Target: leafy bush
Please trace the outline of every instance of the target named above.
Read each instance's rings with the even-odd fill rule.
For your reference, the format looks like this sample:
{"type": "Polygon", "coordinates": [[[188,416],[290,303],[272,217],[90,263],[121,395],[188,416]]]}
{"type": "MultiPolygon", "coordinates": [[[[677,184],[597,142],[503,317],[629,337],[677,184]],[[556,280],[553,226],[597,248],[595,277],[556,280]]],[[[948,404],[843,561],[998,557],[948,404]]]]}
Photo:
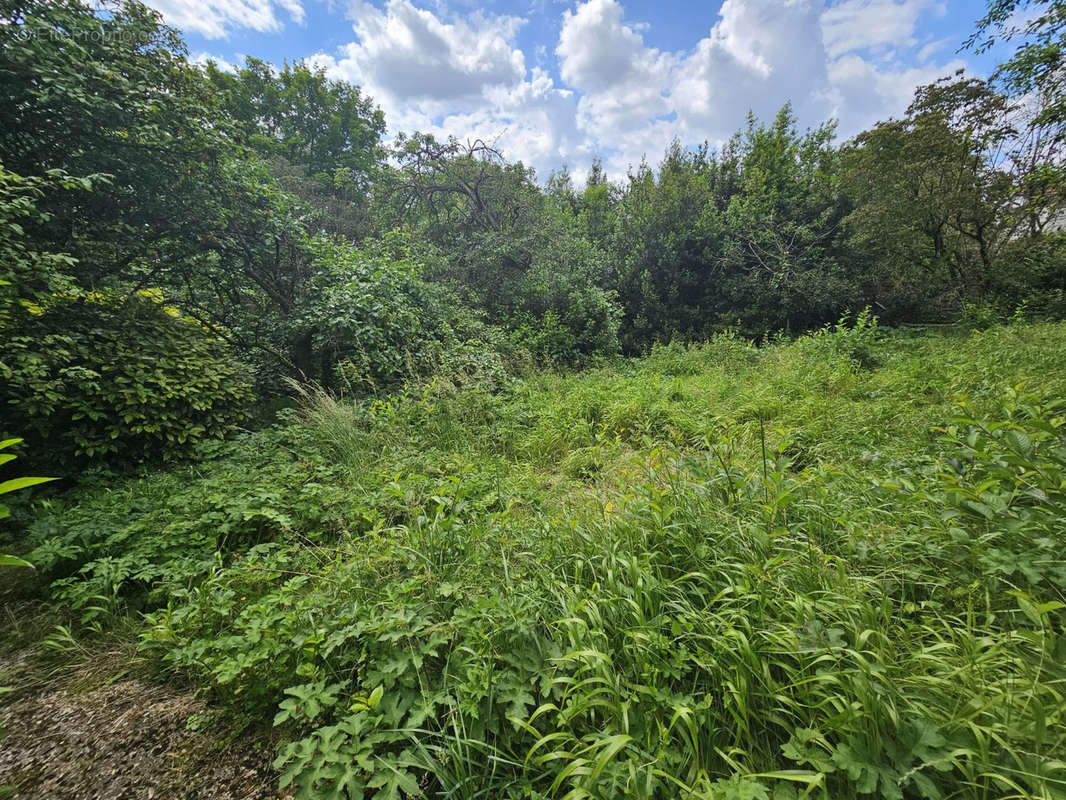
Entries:
{"type": "Polygon", "coordinates": [[[23,177],[7,170],[0,163],[0,326],[9,313],[9,303],[14,298],[36,298],[43,294],[70,289],[72,282],[69,273],[75,261],[68,255],[41,251],[37,242],[26,232],[46,223],[52,218],[50,214],[38,209],[38,203],[48,189],[90,189],[90,179],[72,179],[60,170],[53,170],[45,177],[23,177]]]}
{"type": "Polygon", "coordinates": [[[1002,258],[1003,266],[993,277],[993,299],[1000,307],[1009,308],[1024,304],[1035,317],[1050,320],[1060,320],[1066,318],[1066,233],[1056,232],[1037,237],[1021,237],[1010,242],[1004,249],[1002,258]]]}
{"type": "Polygon", "coordinates": [[[1000,313],[995,306],[989,303],[968,303],[963,306],[959,321],[965,327],[974,330],[985,330],[1001,322],[1002,318],[1000,313]]]}
{"type": "Polygon", "coordinates": [[[42,306],[18,306],[4,330],[5,348],[0,361],[0,404],[4,409],[4,425],[31,432],[38,450],[47,450],[52,461],[83,457],[138,461],[184,450],[197,440],[224,435],[240,417],[251,397],[247,376],[223,342],[164,302],[157,293],[144,292],[125,297],[113,292],[55,295],[42,306]]]}
{"type": "Polygon", "coordinates": [[[389,254],[384,247],[355,248],[339,241],[320,236],[311,243],[316,271],[309,282],[308,297],[295,325],[294,336],[310,336],[321,374],[328,377],[327,382],[351,394],[368,394],[403,382],[443,372],[455,380],[498,380],[505,368],[494,344],[494,332],[482,323],[445,287],[424,281],[418,261],[389,254]]]}
{"type": "Polygon", "coordinates": [[[1055,598],[1053,606],[1066,596],[1066,563],[1062,562],[1057,532],[1066,513],[1066,403],[1056,399],[1043,404],[1037,397],[1012,391],[997,419],[980,419],[965,402],[959,407],[963,415],[941,430],[942,439],[956,450],[933,484],[938,492],[928,497],[946,509],[943,517],[955,526],[950,547],[957,552],[952,560],[959,568],[972,570],[975,579],[998,583],[996,595],[1005,601],[1010,596],[1031,605],[1033,597],[1055,598]]]}
{"type": "Polygon", "coordinates": [[[594,356],[610,356],[618,353],[620,346],[619,334],[622,312],[614,292],[601,288],[599,281],[605,272],[603,255],[593,246],[575,236],[561,232],[544,244],[523,280],[518,311],[516,317],[518,338],[542,363],[555,364],[581,363],[594,356]]]}
{"type": "Polygon", "coordinates": [[[821,352],[834,359],[843,359],[860,369],[869,369],[877,366],[876,345],[879,333],[877,317],[872,314],[870,307],[866,307],[852,319],[852,313],[847,313],[833,326],[827,326],[813,333],[810,339],[821,352]]]}

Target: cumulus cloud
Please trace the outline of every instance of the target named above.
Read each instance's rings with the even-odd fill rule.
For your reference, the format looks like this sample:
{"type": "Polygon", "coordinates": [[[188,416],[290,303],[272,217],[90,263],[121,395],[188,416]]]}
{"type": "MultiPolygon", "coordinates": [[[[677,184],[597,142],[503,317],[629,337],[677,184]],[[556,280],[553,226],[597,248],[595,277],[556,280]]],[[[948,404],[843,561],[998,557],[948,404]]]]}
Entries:
{"type": "Polygon", "coordinates": [[[354,3],[350,13],[358,40],[346,45],[335,62],[337,69],[360,77],[362,81],[397,99],[412,100],[434,99],[443,101],[468,99],[479,95],[485,87],[516,84],[526,73],[524,53],[514,46],[514,38],[523,21],[519,17],[487,16],[479,12],[447,22],[430,11],[418,8],[408,0],[390,0],[383,10],[363,1],[354,3]]]}
{"type": "Polygon", "coordinates": [[[250,29],[261,32],[275,32],[282,29],[283,23],[276,13],[279,9],[287,13],[289,20],[301,24],[306,16],[300,0],[147,0],[147,4],[161,12],[167,23],[186,31],[195,32],[214,39],[227,37],[233,29],[250,29]]]}
{"type": "Polygon", "coordinates": [[[309,59],[332,76],[362,85],[384,109],[391,132],[418,130],[435,134],[496,140],[509,156],[545,171],[565,161],[569,152],[581,150],[574,123],[577,100],[572,91],[557,86],[547,71],[538,66],[528,67],[523,51],[515,44],[522,18],[480,12],[451,16],[417,7],[409,0],[389,0],[382,9],[365,2],[353,2],[349,12],[356,38],[333,53],[318,52],[309,59]]]}
{"type": "Polygon", "coordinates": [[[614,0],[588,0],[573,11],[565,11],[556,52],[562,80],[580,93],[577,124],[590,137],[610,130],[617,137],[634,138],[635,133],[649,134],[670,110],[666,95],[668,83],[677,64],[677,58],[646,46],[638,27],[624,23],[622,7],[614,0]]]}
{"type": "Polygon", "coordinates": [[[632,27],[623,23],[623,8],[613,0],[590,0],[579,5],[576,11],[565,10],[556,52],[562,78],[570,85],[587,92],[598,92],[643,79],[661,80],[668,65],[665,58],[656,50],[646,47],[640,33],[632,27]]]}
{"type": "Polygon", "coordinates": [[[675,135],[686,145],[705,141],[719,145],[743,124],[749,111],[766,120],[788,101],[802,125],[816,125],[831,117],[838,118],[843,136],[905,110],[915,87],[959,68],[961,60],[935,64],[936,44],[920,43],[916,34],[922,16],[945,13],[941,0],[843,0],[827,6],[824,0],[725,0],[694,48],[686,52],[663,52],[645,44],[639,26],[626,20],[619,0],[586,0],[564,14],[557,52],[562,80],[580,93],[578,125],[597,144],[607,146],[615,174],[646,156],[654,160],[675,135]]]}
{"type": "Polygon", "coordinates": [[[851,135],[889,117],[901,115],[912,101],[915,87],[932,82],[965,66],[965,61],[957,59],[938,65],[880,70],[872,63],[856,55],[849,55],[834,61],[830,68],[831,82],[830,99],[832,104],[829,113],[840,122],[840,129],[846,135],[851,135]]]}
{"type": "Polygon", "coordinates": [[[199,52],[191,55],[190,62],[198,66],[205,66],[210,62],[214,64],[216,68],[224,72],[234,73],[238,72],[239,66],[222,57],[205,52],[199,52]]]}
{"type": "Polygon", "coordinates": [[[742,123],[747,112],[751,111],[762,118],[770,117],[786,102],[792,102],[803,120],[820,120],[827,110],[823,100],[828,80],[828,70],[819,22],[822,3],[816,0],[725,0],[719,18],[707,36],[699,42],[693,54],[681,64],[672,98],[683,121],[686,134],[716,141],[724,140],[742,123]]]}

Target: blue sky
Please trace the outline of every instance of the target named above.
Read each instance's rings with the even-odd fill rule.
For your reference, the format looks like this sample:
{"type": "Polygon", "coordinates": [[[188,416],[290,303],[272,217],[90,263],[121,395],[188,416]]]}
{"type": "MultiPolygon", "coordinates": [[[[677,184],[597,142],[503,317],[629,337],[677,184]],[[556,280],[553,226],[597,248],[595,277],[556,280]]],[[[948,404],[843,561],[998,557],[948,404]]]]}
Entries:
{"type": "Polygon", "coordinates": [[[720,144],[743,123],[750,108],[765,119],[790,100],[803,127],[835,117],[842,138],[905,110],[915,87],[961,68],[987,75],[998,54],[976,55],[958,50],[984,9],[984,0],[725,0],[721,2],[654,0],[360,0],[147,0],[185,34],[193,57],[233,65],[250,55],[270,61],[309,59],[335,77],[361,85],[385,111],[390,132],[420,130],[495,141],[508,157],[533,165],[541,176],[565,164],[579,181],[594,157],[602,159],[615,179],[646,156],[654,164],[675,136],[687,145],[720,144]]]}

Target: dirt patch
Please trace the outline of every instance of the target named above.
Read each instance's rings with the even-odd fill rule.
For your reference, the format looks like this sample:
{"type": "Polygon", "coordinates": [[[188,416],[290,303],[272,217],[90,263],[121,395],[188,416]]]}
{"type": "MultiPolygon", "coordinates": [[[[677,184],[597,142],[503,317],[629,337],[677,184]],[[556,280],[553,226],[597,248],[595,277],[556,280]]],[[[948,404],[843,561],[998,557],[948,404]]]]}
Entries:
{"type": "MultiPolygon", "coordinates": [[[[286,797],[277,791],[277,775],[270,765],[273,755],[269,746],[241,741],[226,746],[214,735],[190,731],[189,720],[205,713],[205,703],[190,693],[133,679],[81,690],[75,675],[61,681],[49,682],[0,697],[0,797],[30,800],[108,800],[189,798],[251,800],[286,797]]],[[[27,674],[25,654],[3,664],[4,682],[12,686],[12,675],[27,674]]]]}

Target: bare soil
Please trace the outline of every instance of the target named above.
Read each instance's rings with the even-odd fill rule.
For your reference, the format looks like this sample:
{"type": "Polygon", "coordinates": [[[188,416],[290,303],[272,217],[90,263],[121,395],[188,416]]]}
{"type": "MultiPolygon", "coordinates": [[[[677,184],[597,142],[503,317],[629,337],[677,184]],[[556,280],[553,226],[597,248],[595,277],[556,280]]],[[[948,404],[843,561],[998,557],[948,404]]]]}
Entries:
{"type": "Polygon", "coordinates": [[[26,651],[0,659],[0,685],[14,687],[14,691],[0,696],[0,800],[129,800],[181,798],[255,800],[288,796],[278,792],[270,744],[239,739],[229,744],[217,733],[190,730],[209,710],[201,699],[185,690],[128,678],[110,682],[106,676],[116,674],[89,663],[41,680],[41,666],[26,651]]]}

